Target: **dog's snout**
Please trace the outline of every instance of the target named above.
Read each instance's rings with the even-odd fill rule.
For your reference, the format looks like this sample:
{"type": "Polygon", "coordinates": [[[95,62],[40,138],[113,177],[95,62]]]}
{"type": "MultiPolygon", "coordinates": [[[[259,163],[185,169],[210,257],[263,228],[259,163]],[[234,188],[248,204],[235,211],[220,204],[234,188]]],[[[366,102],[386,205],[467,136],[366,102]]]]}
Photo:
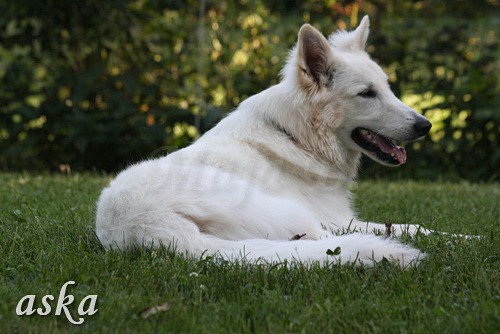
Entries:
{"type": "Polygon", "coordinates": [[[423,136],[427,134],[430,130],[432,126],[432,125],[427,119],[423,118],[416,121],[415,125],[414,123],[414,128],[417,133],[419,136],[423,136]]]}

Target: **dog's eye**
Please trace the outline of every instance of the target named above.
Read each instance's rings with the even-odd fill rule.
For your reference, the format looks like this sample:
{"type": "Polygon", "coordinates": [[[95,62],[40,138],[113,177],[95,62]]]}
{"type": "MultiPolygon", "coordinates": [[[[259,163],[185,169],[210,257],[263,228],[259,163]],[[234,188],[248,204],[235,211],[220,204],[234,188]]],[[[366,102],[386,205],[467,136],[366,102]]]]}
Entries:
{"type": "Polygon", "coordinates": [[[376,93],[374,90],[370,89],[366,89],[359,93],[358,92],[358,96],[360,96],[364,98],[375,98],[377,94],[376,93]]]}

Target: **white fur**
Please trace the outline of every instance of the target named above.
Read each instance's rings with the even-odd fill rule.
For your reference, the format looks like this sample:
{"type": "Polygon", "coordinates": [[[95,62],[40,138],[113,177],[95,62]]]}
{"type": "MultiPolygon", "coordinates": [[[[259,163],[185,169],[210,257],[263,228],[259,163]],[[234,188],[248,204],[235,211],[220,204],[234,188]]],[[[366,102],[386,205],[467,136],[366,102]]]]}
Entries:
{"type": "MultiPolygon", "coordinates": [[[[170,245],[179,252],[195,257],[216,254],[230,260],[257,260],[272,262],[287,260],[306,263],[355,262],[370,265],[384,257],[399,261],[403,266],[416,262],[424,256],[421,252],[396,240],[368,234],[374,230],[385,231],[385,225],[359,222],[351,208],[351,195],[349,189],[355,178],[361,152],[375,158],[353,142],[349,134],[355,127],[368,126],[383,134],[399,140],[415,139],[412,128],[419,115],[396,98],[389,89],[386,76],[363,50],[368,34],[368,19],[366,16],[356,31],[333,34],[328,40],[307,24],[301,30],[298,41],[283,72],[283,80],[277,85],[247,99],[231,114],[189,147],[159,159],[142,162],[121,172],[102,193],[98,202],[96,222],[97,235],[106,249],[148,245],[170,245]],[[317,55],[310,49],[318,41],[321,45],[325,64],[319,63],[315,73],[310,59],[317,55]],[[380,94],[376,100],[359,98],[357,93],[371,84],[380,94]],[[339,256],[327,255],[327,249],[342,248],[339,256]],[[349,228],[358,232],[340,235],[334,233],[349,228]],[[299,240],[289,240],[298,235],[306,234],[299,240]],[[329,78],[325,69],[333,70],[329,78]]],[[[404,226],[414,233],[417,226],[404,226]]]]}

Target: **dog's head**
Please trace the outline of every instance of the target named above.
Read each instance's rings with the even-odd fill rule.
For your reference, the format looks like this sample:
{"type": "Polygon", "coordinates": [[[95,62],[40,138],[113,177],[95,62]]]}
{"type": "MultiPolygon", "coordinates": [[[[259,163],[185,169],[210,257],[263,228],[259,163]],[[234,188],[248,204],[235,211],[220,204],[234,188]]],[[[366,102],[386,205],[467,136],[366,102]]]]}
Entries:
{"type": "Polygon", "coordinates": [[[307,24],[303,25],[298,34],[298,41],[284,70],[284,81],[294,85],[307,102],[309,125],[313,128],[316,135],[321,137],[323,142],[334,140],[343,144],[347,149],[363,153],[381,164],[395,166],[405,163],[406,155],[404,148],[397,146],[394,142],[415,140],[429,133],[431,122],[400,101],[391,91],[386,73],[364,51],[369,32],[369,18],[365,16],[357,29],[351,32],[342,31],[332,34],[327,40],[318,30],[307,24]]]}

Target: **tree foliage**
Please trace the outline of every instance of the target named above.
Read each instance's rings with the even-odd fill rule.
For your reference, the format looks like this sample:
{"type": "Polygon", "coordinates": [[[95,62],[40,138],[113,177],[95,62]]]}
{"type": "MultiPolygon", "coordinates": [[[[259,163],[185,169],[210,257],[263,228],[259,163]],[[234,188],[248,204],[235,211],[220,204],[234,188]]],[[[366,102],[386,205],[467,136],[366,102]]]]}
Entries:
{"type": "MultiPolygon", "coordinates": [[[[479,180],[494,180],[499,178],[500,153],[498,149],[500,106],[499,100],[498,17],[494,2],[406,1],[208,1],[114,0],[99,2],[91,0],[61,1],[50,0],[41,2],[29,1],[1,4],[0,32],[0,164],[3,168],[30,169],[57,169],[60,164],[69,164],[74,169],[117,170],[134,161],[163,154],[189,144],[247,97],[275,84],[301,24],[309,21],[326,33],[341,28],[355,27],[363,14],[370,14],[372,30],[367,49],[389,74],[392,88],[403,100],[429,117],[435,123],[431,135],[425,141],[407,145],[410,157],[406,166],[397,171],[404,176],[431,178],[441,175],[479,180]]],[[[369,163],[367,175],[384,174],[386,170],[369,163]]]]}

